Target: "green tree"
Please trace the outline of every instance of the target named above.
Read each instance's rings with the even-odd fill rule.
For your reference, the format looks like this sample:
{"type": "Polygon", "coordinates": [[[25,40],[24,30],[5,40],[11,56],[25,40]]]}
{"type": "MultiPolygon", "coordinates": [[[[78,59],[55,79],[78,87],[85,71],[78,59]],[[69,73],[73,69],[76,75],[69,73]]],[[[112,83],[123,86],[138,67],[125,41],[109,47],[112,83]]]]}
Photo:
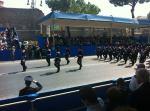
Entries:
{"type": "Polygon", "coordinates": [[[114,4],[114,6],[119,6],[130,5],[131,7],[131,12],[132,18],[135,18],[135,14],[134,13],[136,4],[138,3],[142,4],[146,2],[150,2],[150,0],[110,0],[108,1],[112,4],[114,4]]]}
{"type": "Polygon", "coordinates": [[[61,11],[66,12],[70,6],[70,0],[47,0],[45,1],[49,8],[51,8],[52,11],[61,11]]]}
{"type": "Polygon", "coordinates": [[[52,11],[56,11],[54,10],[59,11],[66,12],[77,13],[92,14],[98,14],[100,11],[100,9],[96,6],[90,3],[91,2],[85,3],[85,1],[83,0],[46,0],[46,3],[49,7],[50,9],[51,7],[52,11]]]}
{"type": "Polygon", "coordinates": [[[147,15],[147,17],[150,21],[150,11],[147,15]]]}

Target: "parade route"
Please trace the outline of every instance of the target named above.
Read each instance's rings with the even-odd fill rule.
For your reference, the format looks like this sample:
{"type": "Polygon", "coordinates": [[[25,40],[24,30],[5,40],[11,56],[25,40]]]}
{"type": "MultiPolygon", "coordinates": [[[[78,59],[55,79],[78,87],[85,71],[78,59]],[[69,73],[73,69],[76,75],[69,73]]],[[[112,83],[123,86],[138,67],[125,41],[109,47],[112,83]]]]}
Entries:
{"type": "Polygon", "coordinates": [[[80,70],[78,70],[79,66],[77,65],[75,57],[70,59],[71,61],[69,65],[66,65],[66,62],[64,58],[61,61],[60,73],[56,73],[56,69],[53,64],[54,64],[54,60],[52,58],[51,62],[51,66],[49,68],[45,60],[37,60],[27,61],[26,63],[28,67],[27,71],[26,72],[22,72],[22,68],[19,61],[5,62],[1,62],[0,65],[0,99],[6,99],[4,98],[14,97],[18,96],[19,90],[23,88],[24,86],[24,80],[23,80],[25,76],[29,75],[33,76],[34,79],[38,81],[43,85],[43,89],[39,92],[51,91],[77,86],[88,84],[95,83],[108,80],[112,80],[116,79],[120,77],[129,77],[133,75],[134,73],[134,67],[136,66],[125,68],[125,65],[122,65],[120,61],[120,63],[112,63],[108,62],[100,61],[96,59],[96,56],[91,56],[87,57],[84,57],[83,62],[83,68],[80,70]]]}

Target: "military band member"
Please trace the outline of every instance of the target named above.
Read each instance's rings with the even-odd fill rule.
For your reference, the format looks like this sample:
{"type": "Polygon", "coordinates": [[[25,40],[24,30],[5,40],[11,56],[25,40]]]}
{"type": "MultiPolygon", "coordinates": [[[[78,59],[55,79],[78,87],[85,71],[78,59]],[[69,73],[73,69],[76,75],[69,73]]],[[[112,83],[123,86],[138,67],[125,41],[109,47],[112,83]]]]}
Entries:
{"type": "Polygon", "coordinates": [[[70,50],[71,49],[67,48],[66,47],[65,58],[67,62],[68,65],[70,62],[69,58],[71,54],[70,50]]]}
{"type": "Polygon", "coordinates": [[[77,62],[79,66],[79,70],[81,70],[82,66],[83,53],[83,51],[80,47],[78,50],[77,58],[77,62]]]}
{"type": "Polygon", "coordinates": [[[46,60],[48,64],[49,67],[50,65],[50,61],[51,53],[51,49],[49,48],[47,48],[46,55],[46,60]]]}
{"type": "Polygon", "coordinates": [[[26,53],[25,49],[22,49],[22,52],[21,63],[23,70],[23,72],[25,72],[27,68],[26,63],[25,65],[26,59],[26,53]]]}
{"type": "Polygon", "coordinates": [[[60,64],[61,60],[60,56],[61,58],[60,51],[61,50],[57,49],[56,54],[54,61],[54,64],[57,69],[57,73],[58,72],[60,71],[60,64]]]}

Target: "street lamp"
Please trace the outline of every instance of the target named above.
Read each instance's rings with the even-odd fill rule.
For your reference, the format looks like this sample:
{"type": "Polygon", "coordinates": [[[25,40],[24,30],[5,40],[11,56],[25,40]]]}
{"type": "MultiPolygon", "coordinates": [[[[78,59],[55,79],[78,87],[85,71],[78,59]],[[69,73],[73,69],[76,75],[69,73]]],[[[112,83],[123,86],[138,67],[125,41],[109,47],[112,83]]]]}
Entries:
{"type": "MultiPolygon", "coordinates": [[[[31,8],[34,9],[36,4],[36,0],[31,0],[31,8]]],[[[27,5],[30,5],[30,0],[27,0],[27,5]]],[[[41,7],[42,5],[42,0],[41,0],[40,5],[41,7]]]]}

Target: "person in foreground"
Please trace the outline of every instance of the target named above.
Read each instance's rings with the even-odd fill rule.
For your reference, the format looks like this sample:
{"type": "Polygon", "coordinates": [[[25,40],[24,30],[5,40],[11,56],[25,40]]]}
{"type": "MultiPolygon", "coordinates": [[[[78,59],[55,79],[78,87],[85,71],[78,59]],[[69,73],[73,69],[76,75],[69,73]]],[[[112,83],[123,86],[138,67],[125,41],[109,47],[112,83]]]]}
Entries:
{"type": "Polygon", "coordinates": [[[41,84],[33,79],[32,76],[27,76],[24,78],[25,82],[25,86],[26,84],[25,88],[21,89],[19,92],[19,96],[29,95],[30,94],[34,94],[39,91],[43,88],[41,84]],[[37,85],[37,87],[33,88],[35,87],[31,87],[31,83],[33,83],[37,85]]]}
{"type": "Polygon", "coordinates": [[[136,71],[136,78],[139,85],[139,87],[134,91],[132,93],[129,98],[129,102],[131,107],[135,108],[139,111],[149,111],[150,109],[150,75],[149,71],[143,68],[140,69],[136,71]]]}
{"type": "MultiPolygon", "coordinates": [[[[136,74],[134,74],[131,78],[129,85],[129,88],[131,92],[135,91],[139,86],[138,82],[137,81],[136,74]]],[[[135,73],[137,69],[138,70],[142,68],[146,69],[145,68],[145,65],[142,63],[140,63],[136,65],[135,71],[135,73]]]]}
{"type": "Polygon", "coordinates": [[[82,88],[81,88],[79,92],[80,98],[81,96],[81,101],[83,102],[86,107],[86,111],[103,111],[104,107],[104,102],[101,98],[97,98],[97,97],[94,91],[91,87],[86,86],[82,88]]]}

